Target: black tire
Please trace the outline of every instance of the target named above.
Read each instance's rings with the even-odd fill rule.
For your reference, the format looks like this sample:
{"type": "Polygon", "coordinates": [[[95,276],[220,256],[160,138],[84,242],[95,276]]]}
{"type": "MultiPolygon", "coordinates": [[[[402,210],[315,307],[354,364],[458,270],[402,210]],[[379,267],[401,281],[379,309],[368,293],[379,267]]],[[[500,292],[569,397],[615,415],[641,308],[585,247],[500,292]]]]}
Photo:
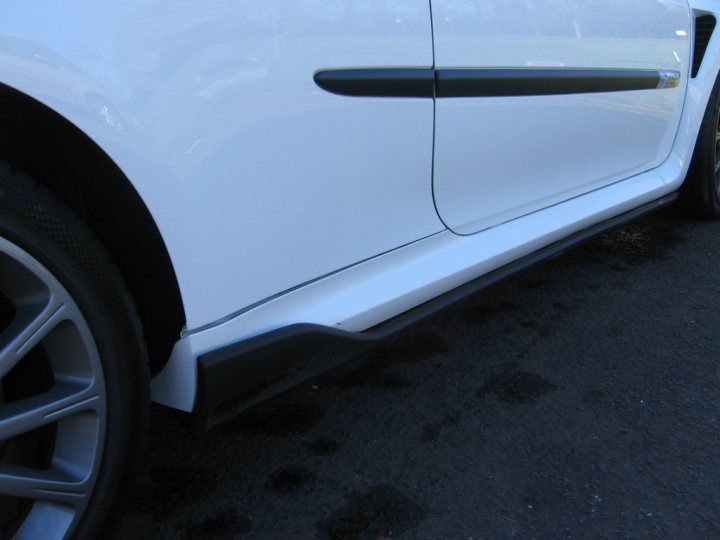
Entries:
{"type": "Polygon", "coordinates": [[[702,219],[720,219],[720,77],[718,77],[713,90],[702,122],[688,175],[680,190],[680,197],[678,201],[678,207],[682,214],[688,217],[702,219]]]}
{"type": "MultiPolygon", "coordinates": [[[[61,452],[83,455],[78,479],[87,476],[70,499],[66,483],[51,496],[25,497],[27,478],[18,476],[17,486],[0,478],[0,537],[34,537],[39,530],[31,520],[50,512],[65,512],[69,516],[44,525],[42,538],[98,538],[118,518],[122,502],[139,463],[146,437],[149,406],[149,376],[146,351],[134,305],[118,270],[93,234],[74,214],[47,190],[4,164],[0,164],[0,351],[16,335],[33,335],[16,322],[25,308],[25,295],[17,292],[38,277],[38,287],[50,288],[52,298],[61,298],[59,321],[68,312],[73,318],[56,323],[54,318],[42,327],[41,345],[7,357],[15,366],[3,377],[0,363],[0,451],[0,472],[21,466],[31,471],[55,468],[61,452]],[[3,418],[47,396],[67,397],[56,388],[72,388],[66,401],[77,405],[58,410],[56,422],[47,423],[36,429],[31,422],[2,425],[3,418]],[[67,337],[54,337],[53,333],[66,332],[67,337]],[[43,267],[38,271],[33,264],[33,259],[43,267]]],[[[32,494],[38,493],[38,485],[32,485],[32,494]]],[[[54,407],[53,398],[44,398],[54,407]]]]}

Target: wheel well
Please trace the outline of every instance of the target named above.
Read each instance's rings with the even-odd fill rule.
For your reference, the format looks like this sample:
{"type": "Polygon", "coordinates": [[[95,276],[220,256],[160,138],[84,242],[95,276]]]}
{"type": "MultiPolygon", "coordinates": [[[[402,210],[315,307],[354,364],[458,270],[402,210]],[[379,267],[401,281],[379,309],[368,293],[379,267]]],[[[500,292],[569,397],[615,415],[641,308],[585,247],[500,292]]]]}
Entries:
{"type": "Polygon", "coordinates": [[[183,307],[176,276],[163,240],[151,215],[133,186],[109,156],[86,135],[63,117],[44,105],[14,89],[0,85],[0,159],[29,174],[67,204],[92,230],[109,252],[124,277],[136,304],[142,322],[153,373],[157,372],[164,366],[185,322],[183,307]]]}

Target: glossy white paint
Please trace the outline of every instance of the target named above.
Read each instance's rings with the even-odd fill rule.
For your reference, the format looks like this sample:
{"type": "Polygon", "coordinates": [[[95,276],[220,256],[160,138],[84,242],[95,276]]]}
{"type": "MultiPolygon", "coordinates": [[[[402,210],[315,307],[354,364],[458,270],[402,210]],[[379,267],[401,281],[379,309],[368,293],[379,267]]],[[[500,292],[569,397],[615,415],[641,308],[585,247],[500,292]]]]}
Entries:
{"type": "Polygon", "coordinates": [[[387,254],[365,262],[265,303],[214,328],[185,336],[178,344],[167,367],[153,382],[153,399],[161,403],[185,411],[192,411],[196,394],[186,391],[195,387],[197,376],[196,358],[203,353],[233,342],[294,323],[313,323],[355,332],[362,331],[480,276],[533,252],[570,234],[662,196],[666,191],[664,182],[653,170],[630,179],[473,235],[462,236],[446,231],[387,254]]]}
{"type": "Polygon", "coordinates": [[[429,4],[424,0],[126,0],[118,2],[36,0],[0,3],[0,81],[33,96],[70,119],[106,151],[130,179],[149,208],[165,240],[179,280],[189,329],[205,325],[244,307],[328,273],[440,231],[444,228],[435,213],[431,190],[433,107],[431,99],[352,99],[329,94],[314,86],[313,72],[326,67],[402,66],[429,67],[433,62],[429,4]]]}
{"type": "MultiPolygon", "coordinates": [[[[179,342],[168,368],[154,380],[153,395],[156,400],[186,411],[192,410],[195,395],[177,391],[178,384],[194,388],[196,377],[196,359],[199,354],[237,340],[237,336],[248,337],[294,322],[312,322],[354,331],[362,331],[472,279],[580,230],[677,190],[687,174],[698,131],[714,82],[720,71],[720,33],[716,33],[709,46],[705,62],[697,78],[690,80],[678,132],[668,159],[655,169],[473,235],[459,236],[446,232],[348,269],[334,276],[299,289],[289,295],[275,299],[215,328],[186,337],[179,342]],[[317,307],[311,314],[304,310],[309,304],[317,307]]],[[[691,0],[691,5],[700,13],[720,14],[716,0],[691,0]]]]}
{"type": "MultiPolygon", "coordinates": [[[[34,97],[70,119],[104,149],[133,182],[158,224],[178,273],[190,328],[176,345],[171,360],[153,383],[153,399],[183,410],[192,410],[196,389],[196,358],[202,353],[288,324],[304,322],[362,331],[572,233],[676,190],[686,173],[704,108],[720,65],[720,37],[714,36],[700,77],[689,81],[677,135],[658,136],[654,121],[671,125],[679,110],[656,103],[603,101],[603,96],[563,99],[563,104],[543,102],[561,113],[589,114],[602,130],[611,130],[609,118],[639,118],[654,135],[658,157],[665,144],[670,155],[659,167],[517,218],[467,237],[445,230],[435,211],[431,195],[432,101],[345,98],[324,93],[311,83],[314,70],[335,67],[427,67],[433,63],[429,8],[426,0],[130,0],[112,3],[38,0],[24,3],[0,3],[0,81],[34,97]]],[[[456,37],[435,52],[438,66],[455,56],[462,65],[545,65],[586,63],[581,67],[646,67],[647,55],[675,53],[686,68],[687,41],[681,37],[649,41],[619,37],[613,53],[589,54],[599,42],[588,39],[588,27],[603,41],[601,24],[578,18],[580,38],[573,18],[556,19],[560,32],[549,21],[524,14],[512,22],[496,15],[489,35],[470,36],[457,30],[459,24],[474,24],[472,19],[451,19],[456,37]],[[534,28],[547,28],[546,36],[530,38],[534,28]],[[571,21],[576,35],[563,35],[571,21]]],[[[532,114],[516,117],[532,137],[562,143],[564,135],[537,103],[522,106],[532,114]]],[[[645,20],[650,33],[663,21],[687,20],[687,6],[680,0],[643,0],[662,20],[645,20]]],[[[576,137],[535,156],[546,167],[558,167],[584,148],[576,137]]],[[[436,18],[443,8],[485,10],[515,3],[495,1],[433,0],[436,18]]],[[[574,0],[535,0],[528,5],[570,6],[587,14],[591,3],[574,0]]],[[[695,10],[718,10],[716,0],[690,0],[695,10]]],[[[601,139],[609,164],[615,161],[616,141],[601,139]]],[[[504,135],[501,116],[491,116],[491,126],[504,135]]],[[[636,23],[617,19],[618,28],[637,30],[636,23]]],[[[651,143],[635,141],[637,150],[651,154],[651,143]]],[[[679,102],[685,89],[661,94],[679,102]]],[[[443,119],[438,119],[437,144],[441,142],[443,119]]],[[[479,106],[487,115],[502,107],[479,106]]],[[[521,102],[494,104],[521,109],[521,102]]]]}
{"type": "Polygon", "coordinates": [[[681,53],[686,43],[685,36],[678,35],[678,30],[689,33],[687,0],[513,0],[432,0],[436,65],[446,67],[531,67],[642,68],[651,63],[665,66],[678,65],[673,52],[681,53]]]}
{"type": "Polygon", "coordinates": [[[683,76],[679,89],[560,96],[437,100],[434,190],[437,208],[445,224],[458,234],[470,234],[657,167],[668,157],[677,130],[687,81],[691,29],[688,8],[684,0],[651,0],[640,3],[607,0],[600,2],[570,2],[563,0],[542,0],[526,3],[520,16],[516,5],[504,1],[460,2],[453,0],[433,0],[436,67],[479,67],[636,68],[680,71],[683,76]]]}

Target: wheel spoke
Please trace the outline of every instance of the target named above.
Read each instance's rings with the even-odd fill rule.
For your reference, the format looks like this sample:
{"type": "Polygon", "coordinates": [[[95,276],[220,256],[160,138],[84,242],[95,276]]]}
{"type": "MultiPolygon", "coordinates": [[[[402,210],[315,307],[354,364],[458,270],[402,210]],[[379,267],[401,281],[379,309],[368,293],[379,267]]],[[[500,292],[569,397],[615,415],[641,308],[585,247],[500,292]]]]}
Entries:
{"type": "Polygon", "coordinates": [[[88,480],[75,481],[64,474],[53,469],[45,470],[36,470],[17,467],[3,466],[0,470],[0,495],[18,497],[31,500],[39,500],[67,505],[77,508],[84,505],[88,489],[88,480]]]}
{"type": "Polygon", "coordinates": [[[0,407],[0,441],[9,439],[23,433],[28,432],[80,411],[96,409],[99,399],[95,385],[81,382],[60,382],[49,391],[43,394],[7,404],[0,407]]]}
{"type": "Polygon", "coordinates": [[[0,378],[4,377],[20,360],[28,352],[36,345],[55,327],[62,321],[68,318],[67,309],[63,303],[50,301],[39,314],[25,313],[20,309],[15,321],[0,335],[0,378]]]}
{"type": "Polygon", "coordinates": [[[72,295],[52,272],[26,251],[5,238],[0,237],[0,273],[3,277],[2,305],[3,317],[0,329],[0,500],[0,538],[9,525],[19,538],[46,538],[55,540],[71,537],[85,513],[98,480],[105,443],[107,415],[107,397],[102,363],[92,330],[72,295]]]}

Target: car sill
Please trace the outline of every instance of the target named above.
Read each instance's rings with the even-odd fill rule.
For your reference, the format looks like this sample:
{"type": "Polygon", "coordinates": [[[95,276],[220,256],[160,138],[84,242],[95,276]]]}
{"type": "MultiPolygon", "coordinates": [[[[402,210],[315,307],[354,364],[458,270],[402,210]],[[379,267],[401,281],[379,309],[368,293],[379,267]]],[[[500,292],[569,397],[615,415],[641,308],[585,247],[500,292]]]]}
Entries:
{"type": "Polygon", "coordinates": [[[294,324],[273,330],[203,354],[198,357],[198,388],[192,423],[195,432],[202,432],[260,402],[340,364],[346,360],[383,342],[389,338],[407,330],[417,323],[462,299],[511,276],[561,254],[579,244],[667,206],[676,200],[678,193],[672,193],[635,209],[589,227],[439,296],[364,332],[350,332],[315,324],[294,324]]]}

